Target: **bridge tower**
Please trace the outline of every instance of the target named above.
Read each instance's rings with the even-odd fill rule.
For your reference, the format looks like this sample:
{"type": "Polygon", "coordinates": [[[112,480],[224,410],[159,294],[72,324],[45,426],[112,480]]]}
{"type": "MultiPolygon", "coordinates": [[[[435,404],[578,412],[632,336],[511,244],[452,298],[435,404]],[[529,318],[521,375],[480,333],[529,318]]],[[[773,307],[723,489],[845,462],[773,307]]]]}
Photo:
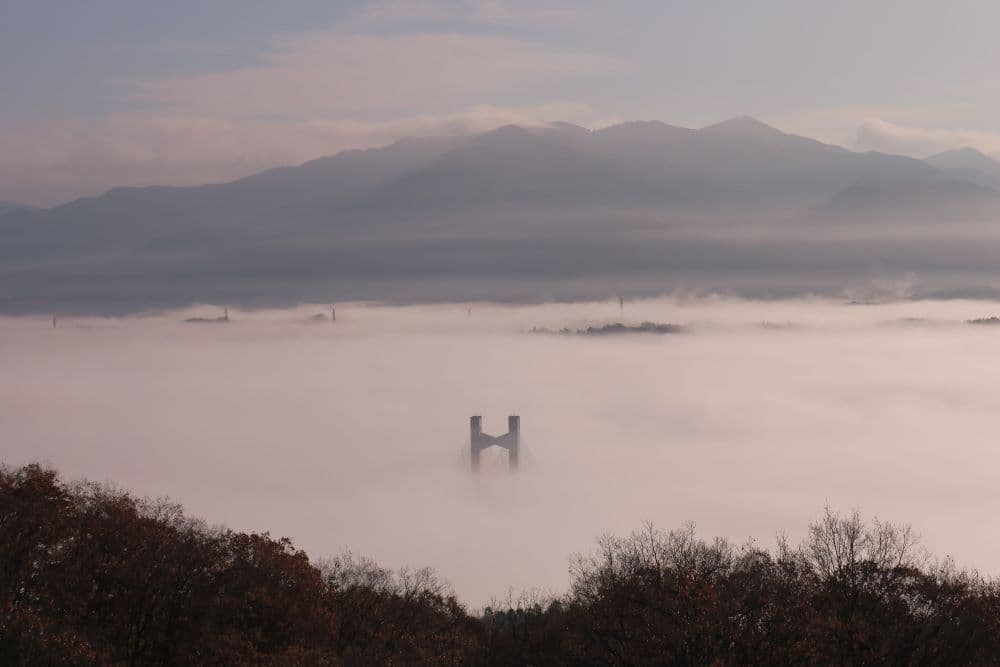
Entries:
{"type": "Polygon", "coordinates": [[[470,440],[471,468],[473,472],[478,472],[480,465],[480,455],[482,450],[492,446],[500,446],[508,451],[509,470],[517,471],[519,459],[519,443],[520,421],[519,416],[508,416],[508,432],[499,436],[492,436],[482,432],[482,416],[474,416],[470,417],[470,440]]]}

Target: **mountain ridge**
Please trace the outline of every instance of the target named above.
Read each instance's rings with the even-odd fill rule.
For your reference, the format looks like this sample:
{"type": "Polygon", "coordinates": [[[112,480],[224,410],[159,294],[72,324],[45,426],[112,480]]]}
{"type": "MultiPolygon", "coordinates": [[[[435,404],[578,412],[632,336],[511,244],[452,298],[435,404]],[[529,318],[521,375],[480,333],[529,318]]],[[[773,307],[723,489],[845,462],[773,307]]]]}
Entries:
{"type": "Polygon", "coordinates": [[[281,229],[286,223],[306,220],[336,226],[362,211],[367,219],[382,206],[397,212],[404,206],[415,217],[425,216],[445,205],[452,211],[476,206],[557,204],[607,206],[759,206],[809,208],[834,199],[845,189],[878,182],[968,181],[976,186],[1000,187],[1000,163],[995,174],[981,168],[972,172],[968,164],[993,165],[986,156],[961,150],[922,160],[878,153],[860,153],[784,132],[753,118],[743,115],[695,130],[656,121],[633,121],[591,131],[565,122],[533,129],[509,124],[478,135],[405,139],[378,148],[345,151],[292,166],[272,168],[234,181],[196,186],[154,186],[113,188],[95,197],[82,198],[47,209],[13,208],[0,216],[3,230],[29,219],[71,225],[82,235],[89,226],[108,238],[125,237],[159,226],[165,233],[202,233],[211,226],[221,233],[238,230],[281,229]]]}
{"type": "MultiPolygon", "coordinates": [[[[302,299],[323,289],[327,278],[342,285],[363,280],[376,281],[364,297],[388,294],[418,276],[594,276],[603,272],[730,271],[735,265],[770,272],[800,263],[786,253],[787,239],[803,239],[796,255],[822,257],[829,246],[807,246],[819,234],[849,234],[852,227],[878,228],[889,218],[928,230],[947,220],[995,220],[1000,177],[950,164],[871,152],[860,153],[785,132],[742,116],[697,130],[654,121],[624,123],[592,131],[565,122],[539,127],[505,126],[477,135],[403,139],[379,148],[347,151],[221,183],[187,187],[161,186],[119,188],[47,209],[9,211],[0,218],[0,310],[70,297],[81,288],[103,303],[119,291],[145,283],[145,295],[164,289],[173,300],[205,299],[204,290],[226,294],[285,287],[302,299]]],[[[872,251],[853,246],[837,257],[853,266],[872,251]]]]}
{"type": "MultiPolygon", "coordinates": [[[[143,190],[154,191],[210,189],[242,183],[257,183],[262,179],[280,174],[299,173],[348,158],[361,158],[388,150],[418,152],[422,147],[424,154],[437,152],[434,146],[456,146],[471,141],[478,141],[484,138],[516,135],[523,138],[534,136],[550,138],[559,131],[579,139],[609,138],[621,141],[647,142],[651,140],[654,146],[667,140],[690,139],[710,137],[757,141],[764,140],[796,141],[804,145],[855,155],[867,154],[802,136],[788,133],[749,116],[738,116],[699,128],[687,128],[657,120],[629,121],[592,130],[564,121],[557,121],[536,127],[508,124],[483,133],[454,136],[450,135],[402,138],[382,146],[362,149],[348,149],[329,155],[320,156],[298,164],[272,167],[235,180],[195,185],[176,185],[156,184],[113,187],[97,195],[82,197],[48,207],[32,207],[16,205],[18,209],[47,210],[59,208],[84,200],[91,200],[118,192],[143,190]]],[[[881,153],[879,154],[920,162],[912,158],[881,153]]],[[[933,156],[922,161],[931,165],[933,156]]]]}

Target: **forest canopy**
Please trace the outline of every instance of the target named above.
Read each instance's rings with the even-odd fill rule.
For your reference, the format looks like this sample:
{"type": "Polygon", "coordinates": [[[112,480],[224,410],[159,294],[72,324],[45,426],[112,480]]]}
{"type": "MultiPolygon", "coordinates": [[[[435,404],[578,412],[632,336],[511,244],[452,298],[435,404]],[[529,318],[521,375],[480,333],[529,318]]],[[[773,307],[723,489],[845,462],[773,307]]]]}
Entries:
{"type": "Polygon", "coordinates": [[[170,501],[144,499],[110,485],[62,480],[55,470],[35,464],[19,468],[0,468],[0,663],[16,665],[132,664],[407,665],[882,664],[986,665],[1000,662],[1000,589],[996,582],[927,555],[910,527],[864,519],[856,512],[844,515],[827,508],[798,546],[780,540],[774,549],[699,538],[691,524],[668,532],[648,524],[629,536],[602,536],[592,552],[572,558],[570,590],[559,596],[530,593],[498,599],[482,610],[468,610],[432,569],[389,570],[351,552],[314,562],[288,539],[211,527],[170,501]]]}

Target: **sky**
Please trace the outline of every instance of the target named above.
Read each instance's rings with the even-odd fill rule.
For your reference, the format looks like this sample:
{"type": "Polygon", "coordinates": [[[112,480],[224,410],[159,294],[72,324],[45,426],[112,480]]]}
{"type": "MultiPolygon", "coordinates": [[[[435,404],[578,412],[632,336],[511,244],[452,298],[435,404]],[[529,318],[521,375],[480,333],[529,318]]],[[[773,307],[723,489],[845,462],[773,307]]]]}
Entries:
{"type": "Polygon", "coordinates": [[[381,145],[404,136],[482,131],[507,123],[535,124],[564,120],[595,128],[627,120],[656,119],[693,128],[738,115],[751,115],[786,130],[853,148],[923,155],[968,144],[1000,156],[1000,83],[995,70],[1000,54],[994,28],[1000,24],[1000,5],[986,0],[943,3],[930,0],[831,3],[773,0],[753,2],[633,0],[627,2],[495,0],[291,0],[279,3],[254,0],[178,0],[168,3],[137,3],[126,0],[0,0],[0,199],[48,206],[120,185],[193,184],[228,180],[272,166],[296,163],[349,148],[381,145]]]}
{"type": "Polygon", "coordinates": [[[862,306],[831,300],[755,301],[690,297],[626,301],[621,314],[618,301],[517,306],[465,304],[391,307],[338,303],[336,322],[310,320],[328,305],[250,312],[230,308],[228,325],[184,324],[184,317],[220,315],[214,306],[121,319],[60,317],[56,329],[46,317],[0,317],[0,424],[4,425],[0,463],[15,466],[38,460],[54,465],[66,478],[113,482],[144,497],[169,497],[211,524],[290,537],[316,561],[349,549],[390,566],[433,566],[473,607],[522,589],[566,590],[570,555],[589,552],[603,533],[624,535],[648,520],[667,530],[693,520],[700,535],[772,547],[781,532],[795,545],[826,506],[912,526],[929,552],[996,577],[1000,572],[1000,536],[994,528],[1000,507],[997,391],[1000,360],[996,326],[966,324],[966,320],[998,314],[996,301],[914,301],[862,306]],[[485,433],[501,434],[511,413],[521,416],[521,471],[508,475],[502,451],[488,449],[479,476],[469,473],[469,416],[481,414],[485,433]],[[569,328],[644,320],[685,325],[686,334],[587,336],[529,333],[531,327],[569,328]]]}

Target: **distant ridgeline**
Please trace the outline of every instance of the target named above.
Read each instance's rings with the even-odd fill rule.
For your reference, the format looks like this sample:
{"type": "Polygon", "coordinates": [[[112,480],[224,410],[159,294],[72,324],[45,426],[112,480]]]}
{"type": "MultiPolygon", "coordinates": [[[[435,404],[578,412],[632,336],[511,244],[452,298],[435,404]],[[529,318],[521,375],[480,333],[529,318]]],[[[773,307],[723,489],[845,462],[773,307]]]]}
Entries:
{"type": "Polygon", "coordinates": [[[1000,285],[994,258],[1000,244],[990,225],[1000,218],[1000,163],[969,149],[923,159],[850,150],[784,132],[750,118],[736,118],[696,130],[655,122],[630,122],[593,131],[561,122],[542,128],[505,127],[474,136],[408,139],[377,149],[347,151],[297,166],[272,169],[236,181],[193,187],[125,187],[42,210],[0,203],[0,312],[135,312],[209,301],[268,307],[329,300],[424,301],[595,299],[608,297],[608,278],[631,294],[653,295],[676,289],[724,290],[742,295],[837,294],[877,266],[936,267],[920,275],[922,291],[970,290],[946,278],[950,271],[976,277],[971,285],[1000,285]],[[942,233],[943,242],[934,234],[912,234],[913,226],[942,233]]]}

